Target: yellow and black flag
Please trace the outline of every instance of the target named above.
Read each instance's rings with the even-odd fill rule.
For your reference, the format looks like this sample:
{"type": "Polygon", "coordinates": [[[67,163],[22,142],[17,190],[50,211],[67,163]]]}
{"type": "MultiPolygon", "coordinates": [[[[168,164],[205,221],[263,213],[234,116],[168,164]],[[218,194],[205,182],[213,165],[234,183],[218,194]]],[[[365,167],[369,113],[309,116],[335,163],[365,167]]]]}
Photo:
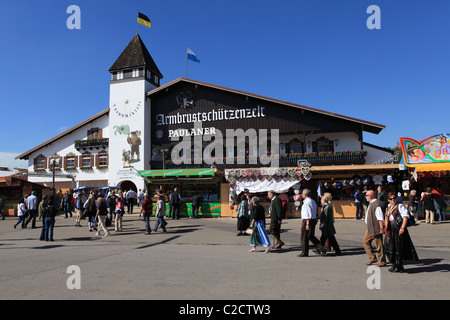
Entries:
{"type": "Polygon", "coordinates": [[[138,13],[138,17],[137,21],[138,23],[146,26],[150,28],[151,26],[151,22],[149,18],[145,15],[139,12],[138,13]]]}

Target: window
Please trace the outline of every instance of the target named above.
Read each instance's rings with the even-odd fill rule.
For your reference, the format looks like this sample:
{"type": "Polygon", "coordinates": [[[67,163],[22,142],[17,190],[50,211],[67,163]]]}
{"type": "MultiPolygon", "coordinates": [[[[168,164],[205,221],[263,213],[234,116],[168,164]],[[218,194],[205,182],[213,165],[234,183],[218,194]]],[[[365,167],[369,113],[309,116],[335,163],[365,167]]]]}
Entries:
{"type": "Polygon", "coordinates": [[[98,160],[98,165],[99,167],[108,166],[108,155],[104,154],[106,155],[100,154],[98,160]]]}
{"type": "Polygon", "coordinates": [[[304,143],[297,139],[293,139],[293,140],[286,144],[286,153],[303,153],[304,151],[304,143]]]}
{"type": "Polygon", "coordinates": [[[316,152],[332,152],[334,151],[334,147],[333,140],[330,140],[324,137],[319,137],[313,144],[313,151],[316,152]]]}
{"type": "Polygon", "coordinates": [[[139,71],[141,70],[137,69],[133,69],[132,73],[132,77],[139,77],[139,71]]]}
{"type": "Polygon", "coordinates": [[[90,140],[94,140],[101,139],[101,130],[98,128],[91,128],[87,133],[87,139],[90,140]]]}
{"type": "Polygon", "coordinates": [[[53,168],[57,170],[61,168],[61,158],[51,158],[50,161],[50,168],[53,168]]]}
{"type": "Polygon", "coordinates": [[[39,170],[44,170],[45,168],[45,160],[47,159],[43,158],[38,158],[36,161],[36,169],[39,170]]]}
{"type": "Polygon", "coordinates": [[[66,163],[66,167],[67,169],[71,169],[75,168],[75,157],[69,157],[65,160],[67,161],[66,163]]]}
{"type": "Polygon", "coordinates": [[[116,74],[116,79],[118,80],[122,80],[123,78],[123,71],[118,71],[116,74]]]}
{"type": "Polygon", "coordinates": [[[87,156],[83,156],[82,159],[82,167],[86,168],[87,167],[91,167],[91,156],[89,155],[87,156]]]}

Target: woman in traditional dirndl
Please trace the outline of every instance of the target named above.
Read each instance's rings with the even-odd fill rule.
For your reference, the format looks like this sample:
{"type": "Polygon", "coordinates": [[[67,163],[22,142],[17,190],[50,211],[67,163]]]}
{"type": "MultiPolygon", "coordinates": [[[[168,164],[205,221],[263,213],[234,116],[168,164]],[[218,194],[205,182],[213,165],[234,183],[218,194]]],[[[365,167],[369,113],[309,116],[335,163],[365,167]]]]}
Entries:
{"type": "Polygon", "coordinates": [[[268,237],[267,233],[265,229],[265,212],[264,207],[261,206],[259,198],[253,196],[252,201],[253,204],[251,212],[251,222],[250,227],[253,231],[250,238],[250,246],[252,247],[249,252],[256,252],[256,246],[265,246],[265,253],[269,252],[270,248],[270,241],[268,237]]]}
{"type": "Polygon", "coordinates": [[[238,207],[237,212],[237,229],[239,232],[236,236],[246,235],[245,231],[249,228],[250,223],[249,218],[249,208],[247,195],[244,191],[241,195],[241,201],[238,207]]]}
{"type": "Polygon", "coordinates": [[[392,264],[392,267],[388,271],[404,273],[403,261],[408,260],[416,261],[419,260],[417,253],[409,234],[407,226],[409,217],[409,213],[403,204],[397,203],[397,196],[393,193],[388,193],[388,199],[389,203],[386,214],[385,223],[386,228],[384,248],[386,254],[389,260],[392,264]]]}

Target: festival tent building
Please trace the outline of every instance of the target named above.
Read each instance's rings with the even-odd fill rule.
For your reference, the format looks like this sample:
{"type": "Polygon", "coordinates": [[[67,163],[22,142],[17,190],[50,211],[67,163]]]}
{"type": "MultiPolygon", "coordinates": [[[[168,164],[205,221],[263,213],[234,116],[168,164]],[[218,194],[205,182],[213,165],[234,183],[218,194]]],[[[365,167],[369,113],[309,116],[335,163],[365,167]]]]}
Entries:
{"type": "MultiPolygon", "coordinates": [[[[364,133],[379,134],[386,126],[352,117],[187,78],[178,78],[161,86],[163,76],[140,37],[137,33],[109,70],[111,74],[109,107],[64,132],[21,154],[16,158],[28,160],[29,181],[53,186],[53,176],[55,189],[99,188],[119,188],[123,190],[146,190],[153,195],[157,188],[167,193],[178,187],[183,197],[182,214],[191,215],[190,199],[195,195],[203,196],[201,214],[208,216],[235,216],[237,196],[245,189],[261,195],[272,189],[285,194],[292,203],[296,189],[308,187],[319,195],[324,191],[331,191],[335,198],[337,217],[355,216],[352,195],[355,189],[365,184],[372,187],[379,183],[386,183],[386,177],[398,171],[398,164],[392,164],[392,151],[364,142],[364,133]]],[[[295,216],[295,207],[289,215],[295,216]]]]}

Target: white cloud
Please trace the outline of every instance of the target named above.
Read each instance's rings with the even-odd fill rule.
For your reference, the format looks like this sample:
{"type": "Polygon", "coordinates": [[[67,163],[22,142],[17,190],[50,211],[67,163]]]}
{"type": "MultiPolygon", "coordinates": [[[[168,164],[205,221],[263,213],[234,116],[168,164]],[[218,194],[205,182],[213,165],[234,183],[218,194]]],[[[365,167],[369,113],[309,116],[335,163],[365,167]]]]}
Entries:
{"type": "Polygon", "coordinates": [[[0,167],[7,167],[10,169],[18,168],[22,168],[24,169],[28,167],[28,161],[24,160],[15,160],[15,157],[19,155],[20,154],[4,152],[0,152],[0,167]]]}

